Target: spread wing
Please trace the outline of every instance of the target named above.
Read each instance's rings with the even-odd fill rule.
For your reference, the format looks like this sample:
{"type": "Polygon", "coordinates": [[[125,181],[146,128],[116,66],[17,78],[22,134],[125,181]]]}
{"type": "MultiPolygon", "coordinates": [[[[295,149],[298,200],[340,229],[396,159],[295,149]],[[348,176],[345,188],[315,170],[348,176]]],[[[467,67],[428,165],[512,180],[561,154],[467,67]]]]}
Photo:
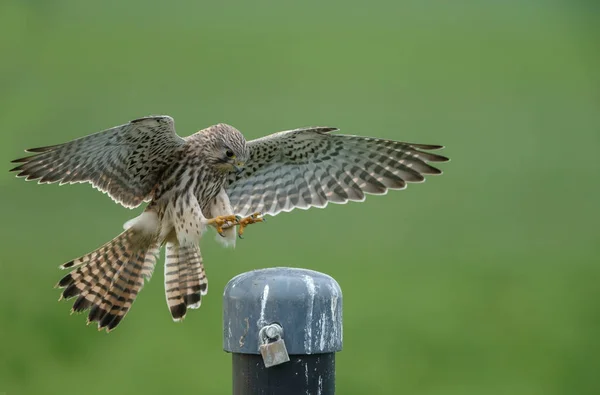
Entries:
{"type": "Polygon", "coordinates": [[[282,211],[290,211],[295,208],[325,207],[328,202],[341,203],[364,200],[366,194],[384,194],[389,189],[404,189],[407,183],[424,181],[424,175],[442,173],[427,162],[446,162],[449,158],[426,151],[443,148],[442,146],[407,143],[367,137],[332,134],[337,128],[316,127],[282,132],[248,142],[250,157],[242,173],[230,175],[226,188],[234,213],[244,216],[257,212],[274,215],[282,211]]]}
{"type": "Polygon", "coordinates": [[[45,183],[61,182],[59,184],[89,182],[96,188],[108,194],[112,199],[126,207],[132,208],[140,205],[148,196],[158,181],[162,170],[173,158],[175,150],[185,142],[176,134],[173,119],[168,116],[153,116],[138,119],[122,125],[59,145],[28,149],[34,155],[14,160],[19,165],[10,171],[18,172],[17,176],[45,183]]]}

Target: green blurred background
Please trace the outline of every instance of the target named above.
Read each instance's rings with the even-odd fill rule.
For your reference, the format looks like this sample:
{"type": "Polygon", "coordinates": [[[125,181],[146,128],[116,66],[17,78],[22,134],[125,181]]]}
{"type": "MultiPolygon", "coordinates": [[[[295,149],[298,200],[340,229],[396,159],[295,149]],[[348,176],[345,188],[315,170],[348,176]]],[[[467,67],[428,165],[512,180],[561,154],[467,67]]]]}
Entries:
{"type": "Polygon", "coordinates": [[[224,2],[106,1],[102,2],[7,0],[0,2],[0,65],[1,187],[0,360],[0,394],[74,394],[137,393],[230,394],[230,356],[221,350],[221,290],[231,277],[251,269],[285,265],[319,270],[336,277],[344,292],[344,351],[338,354],[338,394],[600,394],[600,271],[598,146],[600,142],[600,7],[593,1],[466,1],[224,2]],[[69,316],[70,303],[56,303],[59,292],[51,287],[63,274],[56,266],[95,248],[119,233],[123,223],[141,210],[130,212],[88,186],[41,186],[13,178],[8,161],[21,156],[23,148],[60,143],[150,114],[169,114],[175,118],[179,135],[187,135],[216,122],[231,123],[252,139],[275,131],[310,125],[335,125],[347,133],[445,145],[452,162],[443,165],[445,175],[382,197],[369,197],[365,203],[279,215],[263,226],[252,227],[234,251],[221,248],[210,235],[202,243],[211,289],[200,310],[191,312],[183,324],[172,323],[164,298],[162,264],[119,329],[109,335],[85,326],[85,316],[69,316]]]}

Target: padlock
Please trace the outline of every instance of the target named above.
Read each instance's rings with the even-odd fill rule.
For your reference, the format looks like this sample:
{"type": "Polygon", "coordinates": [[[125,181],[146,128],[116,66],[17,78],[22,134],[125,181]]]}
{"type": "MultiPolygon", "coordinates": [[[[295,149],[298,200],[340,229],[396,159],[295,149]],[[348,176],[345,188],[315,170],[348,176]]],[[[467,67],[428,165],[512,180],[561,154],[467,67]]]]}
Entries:
{"type": "Polygon", "coordinates": [[[259,350],[263,358],[264,363],[266,368],[268,368],[290,361],[290,359],[284,341],[281,337],[276,340],[272,342],[259,345],[259,350]]]}

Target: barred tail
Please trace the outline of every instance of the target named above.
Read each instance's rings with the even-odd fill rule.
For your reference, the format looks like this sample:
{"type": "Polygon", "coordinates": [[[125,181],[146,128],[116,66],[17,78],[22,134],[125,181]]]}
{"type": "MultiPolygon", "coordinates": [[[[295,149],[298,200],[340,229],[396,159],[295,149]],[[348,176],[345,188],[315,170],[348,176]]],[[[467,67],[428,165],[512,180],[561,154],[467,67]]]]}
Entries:
{"type": "Polygon", "coordinates": [[[76,268],[58,282],[57,287],[64,288],[60,299],[68,299],[78,296],[73,305],[72,312],[80,312],[90,309],[87,322],[98,322],[98,330],[105,328],[108,332],[115,328],[128,312],[144,283],[144,278],[149,279],[153,272],[159,250],[159,246],[149,238],[141,236],[139,231],[134,228],[129,228],[118,236],[93,252],[61,265],[63,269],[76,268]]]}
{"type": "Polygon", "coordinates": [[[197,245],[193,246],[182,246],[177,242],[168,242],[166,245],[165,288],[167,303],[174,321],[181,321],[185,316],[188,308],[193,309],[199,308],[201,303],[201,296],[207,294],[207,280],[199,248],[197,245]]]}

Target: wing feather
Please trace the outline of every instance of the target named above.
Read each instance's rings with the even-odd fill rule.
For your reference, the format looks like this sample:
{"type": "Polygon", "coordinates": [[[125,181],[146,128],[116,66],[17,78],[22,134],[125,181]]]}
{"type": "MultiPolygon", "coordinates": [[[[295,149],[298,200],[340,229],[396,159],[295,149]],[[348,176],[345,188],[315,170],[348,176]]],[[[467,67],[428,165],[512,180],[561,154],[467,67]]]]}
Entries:
{"type": "Polygon", "coordinates": [[[28,180],[37,180],[41,183],[51,183],[58,182],[62,184],[88,182],[98,189],[108,194],[112,199],[126,207],[136,207],[146,200],[158,181],[162,169],[174,159],[174,152],[186,141],[176,134],[173,119],[167,116],[153,116],[134,120],[126,124],[58,145],[34,148],[26,151],[35,155],[14,160],[18,165],[10,171],[18,172],[17,177],[24,177],[28,180]]]}
{"type": "Polygon", "coordinates": [[[242,216],[257,212],[273,215],[296,208],[325,207],[329,202],[338,203],[364,200],[366,194],[384,194],[390,189],[404,189],[408,183],[423,182],[426,175],[441,174],[441,171],[428,163],[445,162],[448,158],[428,151],[442,149],[439,145],[416,144],[366,137],[336,134],[330,134],[337,128],[317,127],[281,132],[248,142],[250,157],[242,173],[230,176],[226,189],[234,212],[242,216]]]}

